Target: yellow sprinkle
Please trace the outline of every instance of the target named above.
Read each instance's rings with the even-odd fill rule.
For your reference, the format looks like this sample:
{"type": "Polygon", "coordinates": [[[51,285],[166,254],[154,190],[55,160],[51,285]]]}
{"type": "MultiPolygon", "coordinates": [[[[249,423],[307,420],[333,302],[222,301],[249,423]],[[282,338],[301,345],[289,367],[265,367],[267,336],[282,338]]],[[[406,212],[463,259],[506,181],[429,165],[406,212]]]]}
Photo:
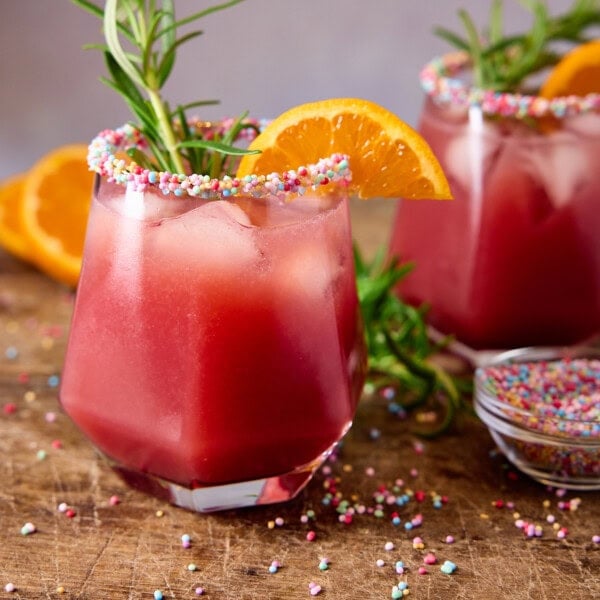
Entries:
{"type": "Polygon", "coordinates": [[[543,501],[543,507],[546,508],[550,507],[551,503],[550,501],[546,499],[546,500],[543,501]]]}
{"type": "Polygon", "coordinates": [[[160,510],[157,510],[155,514],[155,516],[160,518],[164,516],[164,511],[160,510]]]}
{"type": "Polygon", "coordinates": [[[344,464],[346,465],[343,465],[343,471],[346,472],[351,472],[353,469],[352,465],[348,464],[344,464]]]}
{"type": "Polygon", "coordinates": [[[555,522],[552,526],[555,531],[558,531],[560,528],[561,527],[559,523],[557,522],[555,522]]]}
{"type": "Polygon", "coordinates": [[[66,590],[65,589],[63,586],[58,586],[56,589],[56,593],[60,594],[64,594],[66,590]]]}
{"type": "Polygon", "coordinates": [[[33,402],[36,398],[36,393],[32,391],[28,391],[26,392],[25,392],[23,397],[25,401],[29,403],[33,402]]]}
{"type": "Polygon", "coordinates": [[[489,519],[489,515],[485,513],[481,513],[480,516],[481,519],[489,519]]]}
{"type": "Polygon", "coordinates": [[[45,350],[49,350],[53,348],[55,342],[54,341],[51,337],[43,337],[41,340],[41,347],[45,350]]]}
{"type": "Polygon", "coordinates": [[[270,529],[274,529],[275,527],[275,521],[271,520],[269,522],[268,520],[267,527],[270,529]]]}
{"type": "Polygon", "coordinates": [[[6,324],[5,328],[7,333],[16,333],[19,329],[19,323],[16,321],[11,321],[6,324]]]}
{"type": "Polygon", "coordinates": [[[521,515],[519,514],[521,513],[515,512],[514,511],[513,515],[512,515],[515,520],[519,519],[521,515]]]}

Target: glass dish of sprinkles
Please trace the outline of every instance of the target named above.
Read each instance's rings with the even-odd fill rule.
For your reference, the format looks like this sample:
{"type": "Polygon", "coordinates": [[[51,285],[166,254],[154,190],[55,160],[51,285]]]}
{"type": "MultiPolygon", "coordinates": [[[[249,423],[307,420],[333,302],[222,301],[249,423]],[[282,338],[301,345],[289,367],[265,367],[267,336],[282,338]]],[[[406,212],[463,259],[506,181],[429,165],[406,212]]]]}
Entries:
{"type": "Polygon", "coordinates": [[[600,489],[600,348],[577,347],[573,348],[524,348],[501,353],[475,372],[475,408],[478,415],[488,427],[495,442],[510,461],[522,471],[544,484],[565,488],[585,490],[600,489]]]}

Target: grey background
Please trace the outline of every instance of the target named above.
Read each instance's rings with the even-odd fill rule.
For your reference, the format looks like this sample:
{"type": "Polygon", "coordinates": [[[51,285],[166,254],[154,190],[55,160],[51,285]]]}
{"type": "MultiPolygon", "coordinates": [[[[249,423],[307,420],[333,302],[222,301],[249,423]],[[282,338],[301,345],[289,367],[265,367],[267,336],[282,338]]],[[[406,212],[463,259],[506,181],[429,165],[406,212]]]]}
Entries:
{"type": "MultiPolygon", "coordinates": [[[[385,106],[415,126],[423,97],[417,80],[421,66],[431,58],[448,50],[449,46],[431,33],[436,24],[461,31],[457,10],[464,6],[480,26],[487,22],[489,0],[247,0],[241,4],[206,18],[200,27],[206,33],[183,47],[166,92],[172,103],[219,98],[221,105],[204,109],[201,116],[211,119],[248,111],[254,116],[274,117],[293,105],[328,97],[351,96],[367,98],[385,106]]],[[[86,43],[102,41],[100,21],[66,0],[0,0],[0,178],[26,169],[43,154],[57,145],[73,142],[88,142],[100,129],[122,125],[130,116],[121,99],[97,80],[106,73],[100,52],[81,48],[86,43]]],[[[507,31],[522,30],[530,24],[530,16],[516,0],[504,0],[507,31]]],[[[176,0],[179,18],[217,2],[205,0],[176,0]]],[[[571,0],[547,0],[552,12],[561,12],[571,5],[571,0]]]]}

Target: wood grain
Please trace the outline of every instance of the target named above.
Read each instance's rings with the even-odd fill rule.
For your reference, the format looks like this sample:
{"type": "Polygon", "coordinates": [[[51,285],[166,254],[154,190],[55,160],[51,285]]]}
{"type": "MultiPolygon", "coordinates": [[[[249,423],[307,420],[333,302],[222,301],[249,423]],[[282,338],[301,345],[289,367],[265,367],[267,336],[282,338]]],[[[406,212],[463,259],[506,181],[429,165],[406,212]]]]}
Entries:
{"type": "MultiPolygon", "coordinates": [[[[172,507],[125,486],[59,409],[57,389],[49,378],[60,375],[73,299],[69,291],[6,255],[0,254],[0,433],[0,599],[150,599],[158,588],[166,598],[194,598],[196,586],[204,586],[207,599],[288,599],[309,597],[309,582],[321,584],[323,598],[390,598],[392,586],[402,579],[409,583],[410,597],[421,599],[538,599],[563,598],[587,600],[600,597],[600,545],[592,543],[592,535],[600,533],[600,493],[582,493],[578,511],[559,511],[557,503],[577,496],[570,492],[563,498],[513,471],[497,453],[486,430],[476,419],[465,415],[446,436],[429,442],[412,436],[409,422],[391,418],[383,399],[363,399],[354,425],[335,462],[330,463],[342,498],[372,509],[379,486],[390,489],[398,478],[405,480],[404,489],[425,491],[426,499],[400,507],[383,505],[384,517],[358,513],[351,524],[340,524],[335,508],[323,504],[325,475],[320,472],[297,499],[283,505],[203,515],[172,507]],[[514,523],[513,511],[543,527],[543,537],[528,540],[514,523]],[[431,551],[439,558],[426,575],[416,573],[425,553],[431,551]],[[560,541],[545,517],[551,513],[570,533],[560,541]],[[438,567],[446,559],[458,565],[455,574],[445,576],[438,567]],[[424,524],[409,532],[403,525],[420,512],[424,524]],[[432,504],[431,493],[448,496],[448,503],[437,510],[432,504]],[[64,501],[77,513],[72,519],[56,508],[64,501]],[[38,531],[27,536],[19,533],[26,522],[34,523],[38,531]],[[393,571],[397,559],[408,565],[403,577],[393,571]],[[283,566],[275,575],[267,572],[272,560],[279,560],[283,566]],[[315,510],[315,519],[305,525],[300,518],[309,510],[315,510]],[[331,561],[329,570],[319,571],[319,559],[325,556],[331,561]],[[514,503],[514,509],[493,507],[497,499],[514,503]],[[422,537],[425,549],[413,549],[414,535],[422,537]],[[191,535],[191,549],[182,548],[181,535],[191,535]],[[396,509],[403,523],[394,527],[390,514],[396,509]],[[10,360],[4,352],[13,346],[19,353],[10,360]],[[314,529],[317,539],[308,543],[305,533],[314,529]],[[9,581],[17,587],[13,594],[3,591],[9,581]],[[268,526],[278,517],[284,518],[283,526],[268,526]],[[455,536],[455,544],[443,543],[447,535],[455,536]],[[383,549],[388,540],[396,545],[393,551],[383,549]],[[109,502],[114,494],[122,500],[117,506],[109,502]]],[[[389,226],[390,207],[369,211],[361,206],[355,212],[355,228],[369,251],[386,241],[381,234],[389,226]]]]}

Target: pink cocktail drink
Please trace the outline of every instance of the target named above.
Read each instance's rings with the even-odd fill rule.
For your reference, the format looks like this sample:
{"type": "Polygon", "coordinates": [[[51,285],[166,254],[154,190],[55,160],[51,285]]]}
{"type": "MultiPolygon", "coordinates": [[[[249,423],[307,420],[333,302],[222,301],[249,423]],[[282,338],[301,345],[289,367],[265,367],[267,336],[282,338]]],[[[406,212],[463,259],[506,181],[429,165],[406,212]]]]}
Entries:
{"type": "Polygon", "coordinates": [[[125,470],[159,480],[179,490],[172,501],[201,510],[280,500],[295,494],[350,426],[362,384],[365,360],[356,291],[347,201],[342,190],[284,201],[274,196],[212,200],[166,198],[156,190],[136,192],[102,181],[93,198],[87,235],[84,264],[78,291],[60,398],[66,412],[101,451],[125,470]],[[215,500],[181,499],[181,490],[216,488],[224,490],[215,500]],[[239,493],[256,497],[240,501],[230,486],[251,481],[257,482],[239,493]]]}
{"type": "Polygon", "coordinates": [[[428,98],[421,117],[420,130],[436,154],[448,178],[455,200],[447,204],[431,201],[399,203],[391,245],[393,253],[417,265],[400,287],[401,295],[413,304],[428,303],[430,325],[443,333],[455,335],[460,342],[477,349],[576,343],[600,333],[600,114],[592,112],[557,120],[548,119],[537,129],[531,120],[485,115],[481,108],[439,104],[428,98]]]}

